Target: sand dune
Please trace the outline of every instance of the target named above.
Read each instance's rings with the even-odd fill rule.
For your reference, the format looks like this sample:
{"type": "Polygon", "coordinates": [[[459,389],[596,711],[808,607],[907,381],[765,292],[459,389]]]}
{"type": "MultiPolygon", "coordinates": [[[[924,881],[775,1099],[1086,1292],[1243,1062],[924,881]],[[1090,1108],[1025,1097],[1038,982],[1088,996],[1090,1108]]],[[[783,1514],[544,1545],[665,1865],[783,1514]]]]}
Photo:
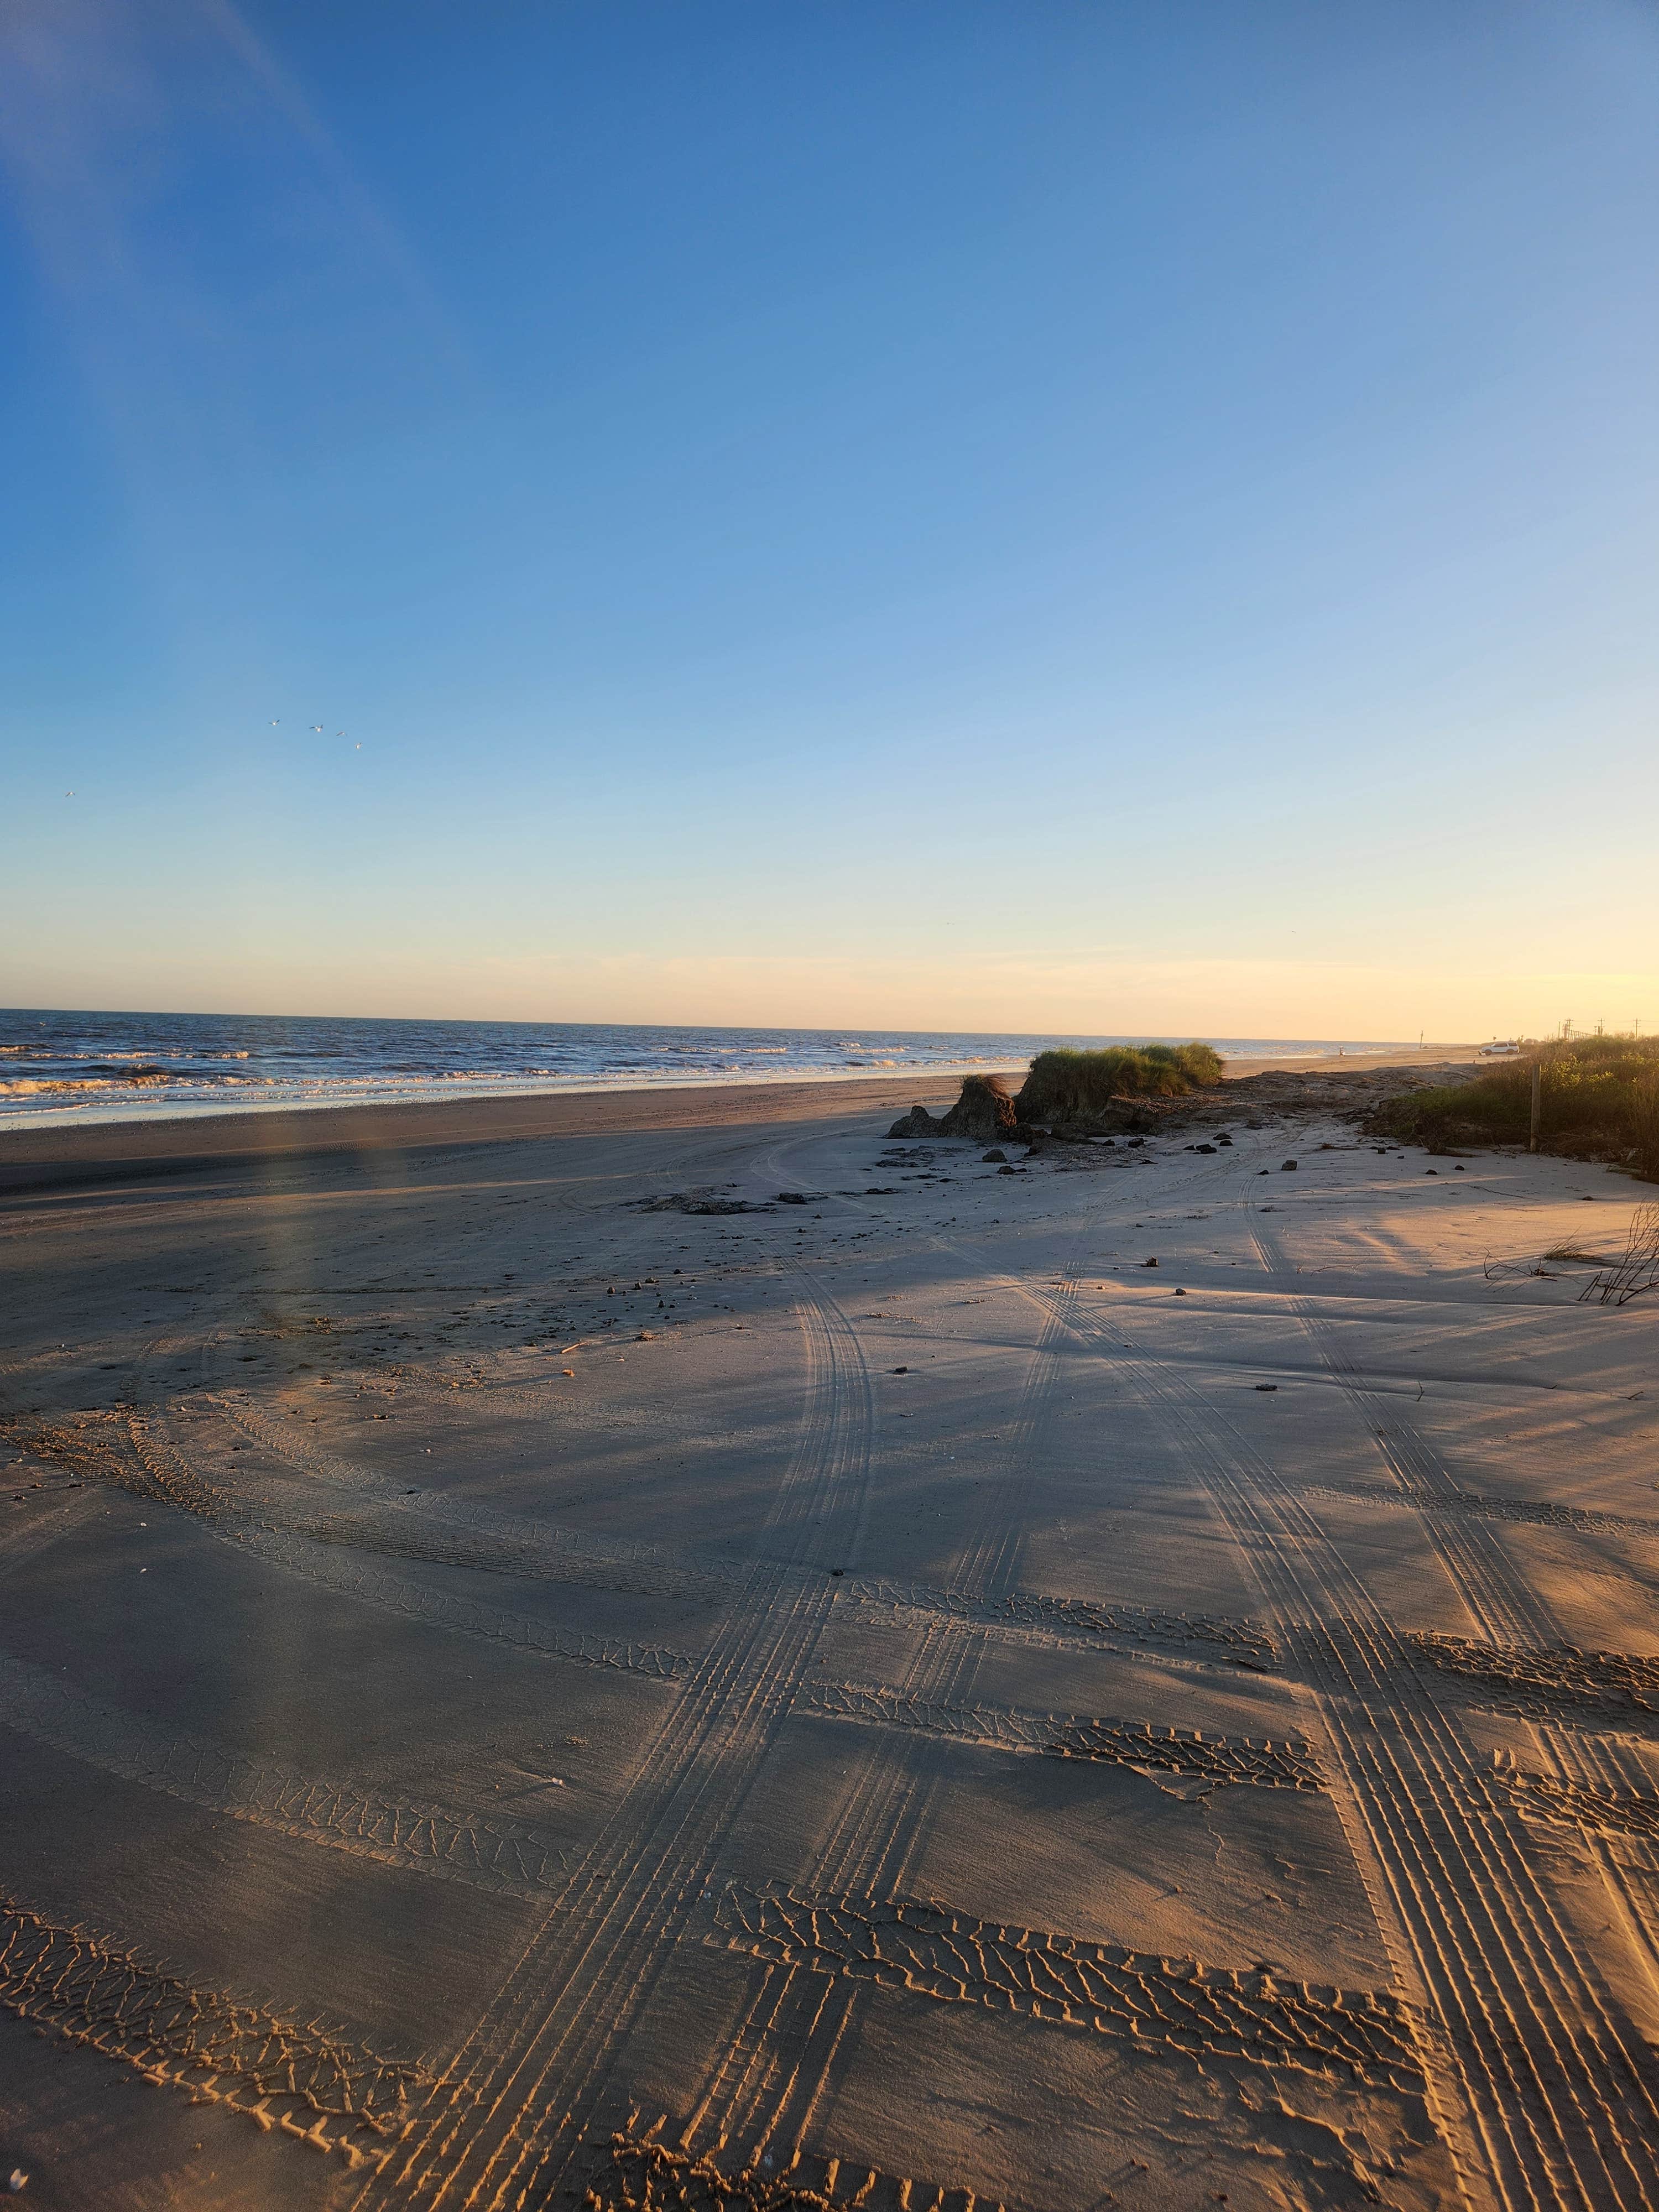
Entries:
{"type": "Polygon", "coordinates": [[[1659,1634],[1657,1304],[1579,1304],[1589,1267],[1492,1265],[1618,1241],[1639,1189],[1566,1162],[1377,1153],[1321,1101],[1199,1155],[1177,1133],[997,1174],[970,1145],[890,1143],[887,1124],[926,1087],[573,1101],[32,1134],[0,1157],[8,1291],[0,1568],[0,2156],[44,2205],[878,2207],[1650,2205],[1659,2201],[1659,1634]],[[685,1212],[689,1191],[745,1211],[685,1212]]]}

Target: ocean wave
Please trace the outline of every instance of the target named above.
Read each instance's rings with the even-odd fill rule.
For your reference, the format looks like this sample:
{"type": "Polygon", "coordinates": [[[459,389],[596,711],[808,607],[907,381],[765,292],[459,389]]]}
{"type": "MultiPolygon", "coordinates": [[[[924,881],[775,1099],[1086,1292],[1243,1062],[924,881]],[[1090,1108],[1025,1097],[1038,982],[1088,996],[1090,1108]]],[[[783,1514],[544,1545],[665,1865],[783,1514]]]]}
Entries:
{"type": "Polygon", "coordinates": [[[0,1093],[15,1096],[112,1090],[117,1087],[115,1079],[20,1079],[0,1082],[0,1093]]]}

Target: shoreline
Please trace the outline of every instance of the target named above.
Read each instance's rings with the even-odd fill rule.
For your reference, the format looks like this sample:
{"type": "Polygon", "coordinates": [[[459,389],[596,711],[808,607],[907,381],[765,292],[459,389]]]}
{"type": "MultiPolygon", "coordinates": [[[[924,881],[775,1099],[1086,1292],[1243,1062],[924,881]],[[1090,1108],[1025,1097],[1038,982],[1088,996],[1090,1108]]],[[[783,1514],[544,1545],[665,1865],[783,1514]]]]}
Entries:
{"type": "Polygon", "coordinates": [[[0,1143],[10,1133],[35,1129],[112,1128],[227,1121],[252,1121],[283,1115],[460,1108],[688,1092],[720,1093],[805,1087],[857,1089],[885,1081],[927,1080],[959,1083],[969,1073],[1022,1077],[1026,1062],[973,1062],[912,1071],[896,1066],[872,1067],[856,1074],[842,1070],[778,1073],[748,1073],[738,1077],[707,1075],[575,1079],[553,1083],[488,1082],[473,1078],[431,1084],[426,1091],[403,1096],[261,1098],[257,1096],[200,1099],[173,1107],[164,1097],[155,1107],[102,1097],[84,1106],[54,1105],[0,1115],[0,1143]]]}
{"type": "MultiPolygon", "coordinates": [[[[824,1119],[863,1109],[902,1112],[919,1103],[942,1110],[956,1098],[963,1071],[936,1071],[927,1073],[678,1085],[392,1103],[290,1107],[17,1127],[0,1131],[0,1193],[128,1175],[165,1174],[331,1153],[484,1146],[565,1137],[621,1136],[824,1119]]],[[[1387,1068],[1463,1067],[1479,1048],[1443,1047],[1407,1053],[1343,1055],[1311,1064],[1283,1057],[1228,1062],[1222,1085],[1280,1069],[1317,1081],[1387,1068]]]]}

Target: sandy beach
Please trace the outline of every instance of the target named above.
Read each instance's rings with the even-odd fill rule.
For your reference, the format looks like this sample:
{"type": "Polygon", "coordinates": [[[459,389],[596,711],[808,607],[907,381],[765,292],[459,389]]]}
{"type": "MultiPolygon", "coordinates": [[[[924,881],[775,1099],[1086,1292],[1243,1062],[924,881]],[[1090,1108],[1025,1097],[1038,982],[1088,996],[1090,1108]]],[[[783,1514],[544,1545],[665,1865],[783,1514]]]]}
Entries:
{"type": "Polygon", "coordinates": [[[1478,2207],[1659,2203],[1659,1302],[1579,1303],[1647,1189],[1568,1160],[1381,1149],[1357,1133],[1348,1060],[1307,1075],[1298,1106],[1224,1091],[1229,1146],[1194,1152],[1193,1129],[988,1164],[975,1144],[888,1139],[896,1114],[954,1095],[937,1077],[25,1131],[0,1147],[4,1275],[0,1512],[0,2161],[43,2207],[1478,2207]]]}

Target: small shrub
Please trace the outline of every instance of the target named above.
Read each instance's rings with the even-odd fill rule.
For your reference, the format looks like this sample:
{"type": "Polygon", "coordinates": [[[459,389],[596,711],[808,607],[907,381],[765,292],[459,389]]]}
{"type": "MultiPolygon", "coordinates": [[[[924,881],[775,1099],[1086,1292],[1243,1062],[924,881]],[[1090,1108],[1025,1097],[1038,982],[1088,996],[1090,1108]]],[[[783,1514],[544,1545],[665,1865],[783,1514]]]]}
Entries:
{"type": "Polygon", "coordinates": [[[1179,1046],[1107,1047],[1094,1050],[1054,1048],[1036,1055],[1017,1102],[1020,1121],[1074,1121],[1109,1112],[1115,1103],[1127,1098],[1182,1096],[1220,1082],[1223,1066],[1219,1055],[1206,1044],[1194,1042],[1179,1046]]]}
{"type": "Polygon", "coordinates": [[[1193,1042],[1174,1048],[1176,1061],[1194,1088],[1209,1088],[1219,1084],[1223,1079],[1224,1063],[1221,1055],[1207,1043],[1193,1042]]]}

